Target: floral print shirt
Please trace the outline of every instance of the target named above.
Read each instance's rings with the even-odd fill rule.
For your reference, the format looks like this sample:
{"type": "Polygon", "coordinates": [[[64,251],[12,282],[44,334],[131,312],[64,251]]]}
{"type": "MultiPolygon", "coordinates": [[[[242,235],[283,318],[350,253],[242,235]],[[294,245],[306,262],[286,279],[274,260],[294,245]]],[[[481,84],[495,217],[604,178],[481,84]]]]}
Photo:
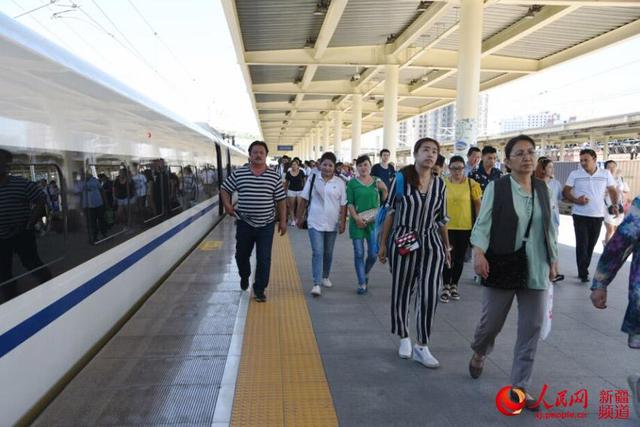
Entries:
{"type": "Polygon", "coordinates": [[[631,253],[633,253],[629,279],[629,302],[622,327],[622,331],[631,334],[640,334],[640,197],[635,197],[627,215],[605,248],[599,260],[592,284],[591,289],[606,289],[631,253]]]}

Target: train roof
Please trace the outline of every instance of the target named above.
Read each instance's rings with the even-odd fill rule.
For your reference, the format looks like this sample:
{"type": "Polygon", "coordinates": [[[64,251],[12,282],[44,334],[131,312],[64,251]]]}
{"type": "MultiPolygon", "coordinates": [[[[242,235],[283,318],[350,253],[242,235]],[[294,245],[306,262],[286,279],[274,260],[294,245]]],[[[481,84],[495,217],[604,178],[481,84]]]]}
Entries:
{"type": "Polygon", "coordinates": [[[143,95],[101,70],[27,28],[6,15],[0,13],[0,116],[14,119],[60,126],[72,131],[95,133],[101,135],[122,137],[136,141],[144,140],[169,142],[180,141],[181,145],[201,144],[204,139],[214,140],[230,149],[236,155],[247,156],[245,152],[224,141],[218,132],[205,129],[185,119],[174,112],[143,95]]]}

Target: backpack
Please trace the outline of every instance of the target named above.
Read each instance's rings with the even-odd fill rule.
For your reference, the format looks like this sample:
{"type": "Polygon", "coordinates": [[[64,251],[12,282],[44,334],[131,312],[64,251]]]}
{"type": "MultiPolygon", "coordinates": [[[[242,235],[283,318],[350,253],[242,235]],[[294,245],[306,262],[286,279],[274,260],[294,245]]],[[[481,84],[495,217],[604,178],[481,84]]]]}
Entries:
{"type": "MultiPolygon", "coordinates": [[[[374,252],[378,252],[380,243],[379,239],[381,234],[382,228],[388,212],[388,208],[385,204],[379,208],[376,218],[374,230],[374,238],[373,240],[375,245],[374,252]]],[[[400,202],[399,198],[402,198],[404,195],[404,175],[400,172],[395,173],[395,185],[396,207],[400,202]]],[[[391,233],[389,233],[388,240],[390,241],[391,237],[391,233]]],[[[397,222],[397,217],[394,221],[394,226],[397,222]]],[[[387,246],[389,242],[386,242],[387,246]]]]}

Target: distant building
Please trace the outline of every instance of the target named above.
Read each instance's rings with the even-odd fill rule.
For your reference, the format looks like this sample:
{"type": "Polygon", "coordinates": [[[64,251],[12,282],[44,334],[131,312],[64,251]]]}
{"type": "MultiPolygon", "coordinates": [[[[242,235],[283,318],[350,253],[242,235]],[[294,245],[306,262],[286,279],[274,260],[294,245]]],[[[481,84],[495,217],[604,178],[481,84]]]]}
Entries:
{"type": "Polygon", "coordinates": [[[556,113],[547,111],[534,114],[530,114],[526,116],[517,116],[505,119],[500,122],[500,132],[504,133],[513,132],[526,129],[544,128],[561,122],[559,113],[556,113]]]}

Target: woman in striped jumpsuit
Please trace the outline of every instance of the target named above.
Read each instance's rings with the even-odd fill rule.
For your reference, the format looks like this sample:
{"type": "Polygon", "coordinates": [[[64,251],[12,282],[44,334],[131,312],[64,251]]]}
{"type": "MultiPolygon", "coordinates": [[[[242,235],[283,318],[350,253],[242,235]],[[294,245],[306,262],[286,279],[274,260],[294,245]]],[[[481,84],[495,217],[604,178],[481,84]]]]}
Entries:
{"type": "Polygon", "coordinates": [[[381,234],[381,241],[385,243],[390,233],[391,237],[389,248],[381,245],[378,256],[381,262],[385,262],[388,249],[392,276],[392,293],[391,310],[392,332],[401,337],[399,352],[400,358],[409,358],[413,355],[413,359],[429,368],[438,368],[439,361],[431,354],[427,346],[432,328],[438,297],[438,292],[443,280],[443,269],[446,262],[450,266],[450,246],[448,241],[445,184],[442,179],[433,175],[433,168],[439,155],[440,147],[436,140],[429,138],[422,138],[415,143],[413,151],[415,163],[404,168],[401,172],[404,178],[404,190],[402,198],[396,196],[396,188],[395,179],[391,184],[387,202],[388,212],[381,234]],[[404,255],[400,254],[394,239],[410,232],[416,232],[419,248],[404,255]],[[417,342],[412,351],[408,328],[408,315],[413,294],[416,294],[414,305],[415,309],[417,329],[417,342]]]}

